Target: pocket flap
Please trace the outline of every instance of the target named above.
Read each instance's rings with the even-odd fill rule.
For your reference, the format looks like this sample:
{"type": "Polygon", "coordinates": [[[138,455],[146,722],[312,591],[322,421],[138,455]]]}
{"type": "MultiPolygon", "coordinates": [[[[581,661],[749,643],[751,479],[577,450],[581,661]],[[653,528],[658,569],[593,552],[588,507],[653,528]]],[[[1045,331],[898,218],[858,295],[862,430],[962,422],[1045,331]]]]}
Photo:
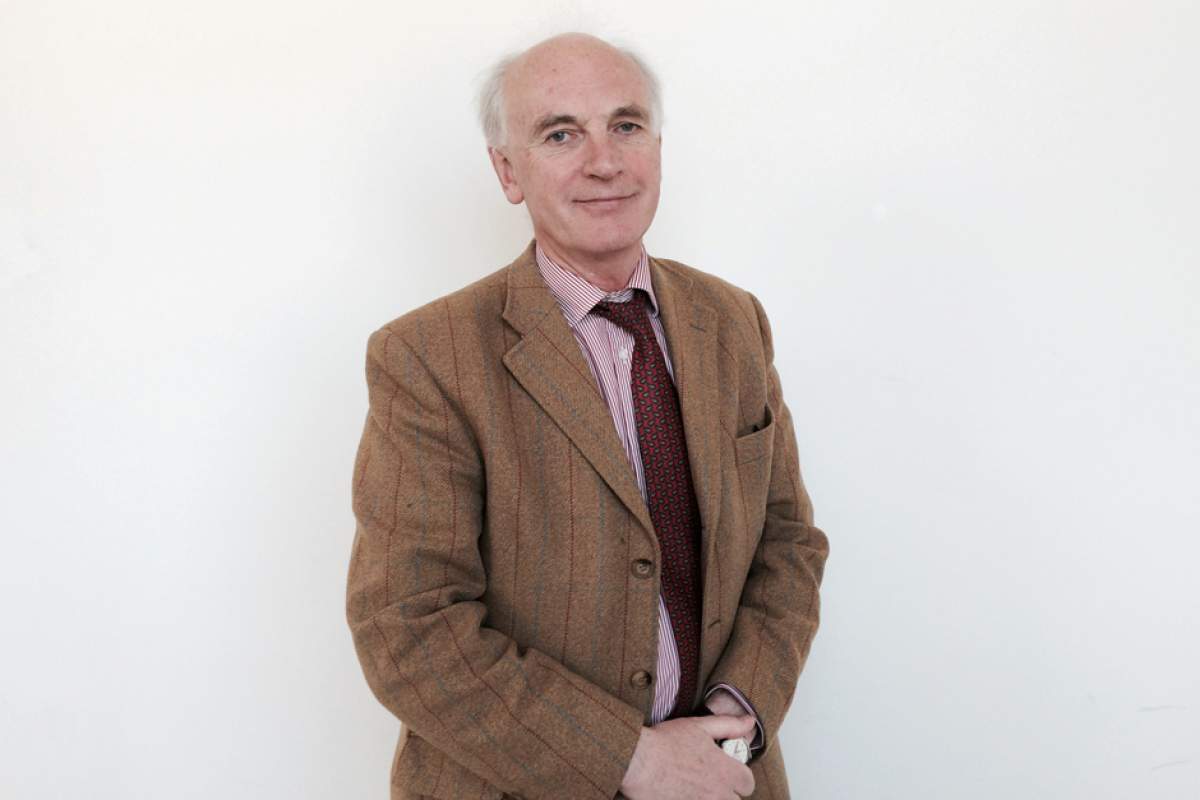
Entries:
{"type": "Polygon", "coordinates": [[[736,463],[741,464],[761,459],[770,452],[774,436],[775,422],[770,407],[766,406],[762,423],[754,430],[737,438],[734,443],[736,456],[736,463]]]}

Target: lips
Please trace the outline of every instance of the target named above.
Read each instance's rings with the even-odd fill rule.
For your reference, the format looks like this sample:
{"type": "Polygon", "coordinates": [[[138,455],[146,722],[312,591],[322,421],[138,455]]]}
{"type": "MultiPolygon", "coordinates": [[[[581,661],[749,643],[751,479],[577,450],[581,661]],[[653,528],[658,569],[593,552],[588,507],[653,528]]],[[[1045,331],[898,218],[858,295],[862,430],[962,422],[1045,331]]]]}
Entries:
{"type": "Polygon", "coordinates": [[[623,201],[631,198],[635,195],[631,194],[622,196],[613,196],[576,200],[575,202],[589,208],[602,209],[615,207],[623,201]]]}

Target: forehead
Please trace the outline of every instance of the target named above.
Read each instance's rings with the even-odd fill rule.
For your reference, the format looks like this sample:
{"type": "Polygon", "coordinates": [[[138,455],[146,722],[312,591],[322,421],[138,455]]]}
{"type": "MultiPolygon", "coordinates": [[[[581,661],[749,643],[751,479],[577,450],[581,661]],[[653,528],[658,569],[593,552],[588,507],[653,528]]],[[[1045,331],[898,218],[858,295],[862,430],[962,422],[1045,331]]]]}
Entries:
{"type": "Polygon", "coordinates": [[[584,117],[607,114],[619,107],[633,105],[647,106],[648,100],[645,79],[635,64],[619,52],[593,48],[573,51],[562,49],[549,52],[529,54],[515,65],[506,82],[505,93],[509,116],[518,125],[523,127],[546,115],[563,114],[584,117]]]}

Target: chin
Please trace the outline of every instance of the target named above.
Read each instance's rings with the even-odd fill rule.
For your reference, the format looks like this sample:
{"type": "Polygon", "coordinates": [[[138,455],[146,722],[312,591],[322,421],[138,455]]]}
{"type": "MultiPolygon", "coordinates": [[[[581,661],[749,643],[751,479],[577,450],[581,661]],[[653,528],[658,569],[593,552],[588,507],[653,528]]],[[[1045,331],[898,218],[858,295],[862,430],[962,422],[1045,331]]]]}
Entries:
{"type": "Polygon", "coordinates": [[[615,252],[636,246],[640,243],[646,228],[641,226],[623,225],[596,232],[586,238],[586,249],[596,253],[608,253],[615,252]]]}
{"type": "Polygon", "coordinates": [[[599,255],[616,253],[638,245],[641,237],[622,237],[603,238],[591,240],[582,245],[580,249],[599,255]]]}

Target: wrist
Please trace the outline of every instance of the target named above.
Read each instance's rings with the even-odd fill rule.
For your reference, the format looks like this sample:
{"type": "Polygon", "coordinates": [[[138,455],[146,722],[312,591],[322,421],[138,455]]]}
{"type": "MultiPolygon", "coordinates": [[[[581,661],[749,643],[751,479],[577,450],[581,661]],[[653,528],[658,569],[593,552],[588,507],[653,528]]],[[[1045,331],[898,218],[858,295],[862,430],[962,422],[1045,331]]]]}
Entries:
{"type": "Polygon", "coordinates": [[[653,728],[642,726],[637,743],[618,790],[623,794],[629,794],[638,784],[645,757],[645,748],[648,738],[654,734],[653,728]]]}

